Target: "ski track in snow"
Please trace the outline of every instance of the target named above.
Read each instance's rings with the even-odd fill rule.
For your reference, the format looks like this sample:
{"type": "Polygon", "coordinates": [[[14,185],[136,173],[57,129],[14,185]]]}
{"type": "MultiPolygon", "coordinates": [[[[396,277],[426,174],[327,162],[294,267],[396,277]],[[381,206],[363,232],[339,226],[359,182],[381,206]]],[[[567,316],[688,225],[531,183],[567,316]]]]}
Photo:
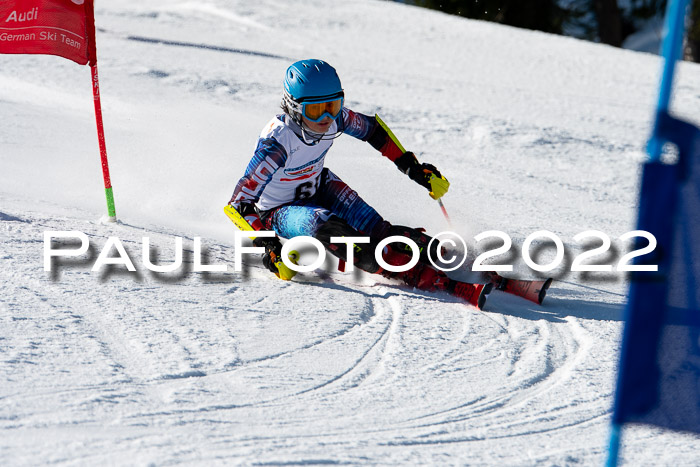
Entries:
{"type": "MultiPolygon", "coordinates": [[[[6,465],[176,464],[600,465],[604,459],[626,287],[620,277],[581,276],[559,271],[543,307],[495,291],[482,312],[445,294],[415,291],[380,277],[316,271],[282,283],[252,257],[241,272],[233,272],[232,226],[220,211],[249,160],[257,133],[279,105],[280,81],[289,58],[323,57],[339,69],[351,108],[369,114],[378,112],[407,146],[448,173],[453,186],[444,201],[458,231],[467,237],[491,229],[507,231],[517,246],[532,232],[545,228],[563,237],[569,257],[583,250],[571,238],[593,227],[615,238],[632,228],[642,143],[648,133],[658,62],[653,56],[443,15],[393,3],[363,0],[331,5],[320,0],[255,2],[212,0],[201,3],[160,0],[139,7],[117,0],[97,8],[102,100],[120,224],[94,222],[104,210],[88,77],[82,67],[52,57],[0,56],[0,112],[6,129],[0,132],[0,336],[0,455],[6,465]],[[55,261],[55,273],[43,272],[43,233],[50,230],[86,232],[92,247],[84,257],[55,261]],[[118,236],[139,270],[133,274],[117,266],[93,273],[92,265],[109,236],[118,236]],[[174,258],[174,236],[184,237],[184,266],[179,273],[159,274],[145,270],[140,261],[144,235],[164,265],[174,258]],[[227,264],[227,273],[192,273],[194,236],[204,237],[207,264],[227,264]]],[[[433,235],[446,227],[433,202],[365,144],[340,137],[327,164],[393,223],[425,226],[433,235]]],[[[696,437],[641,427],[626,430],[622,454],[629,465],[695,465],[700,446],[696,437]]],[[[683,63],[675,101],[679,114],[697,118],[699,67],[683,63]]],[[[529,272],[514,258],[515,274],[529,272]]]]}
{"type": "MultiPolygon", "coordinates": [[[[238,425],[249,419],[253,425],[225,443],[236,452],[253,442],[275,451],[275,443],[290,436],[313,451],[313,445],[337,444],[335,455],[346,451],[354,463],[364,448],[347,445],[348,438],[372,451],[391,447],[448,446],[491,439],[523,437],[594,423],[608,411],[601,396],[572,405],[542,405],[588,358],[592,339],[576,319],[568,318],[564,327],[542,319],[534,322],[468,307],[440,294],[418,294],[387,282],[355,289],[332,275],[320,283],[283,284],[272,281],[259,266],[250,266],[250,280],[228,273],[207,279],[198,274],[170,281],[143,271],[128,274],[115,269],[107,276],[88,270],[97,252],[58,264],[58,275],[41,271],[43,230],[84,230],[99,251],[109,235],[118,234],[132,258],[138,258],[142,229],[124,225],[108,226],[65,218],[54,219],[10,210],[3,213],[3,258],[13,266],[2,269],[2,283],[11,284],[10,275],[23,277],[2,301],[4,328],[15,331],[3,337],[3,376],[9,383],[2,394],[3,428],[6,433],[54,432],[103,425],[91,435],[104,444],[111,438],[109,427],[133,430],[134,439],[165,456],[156,446],[149,446],[153,425],[170,430],[183,426],[238,425]],[[338,321],[314,320],[310,311],[289,310],[277,296],[293,289],[310,287],[327,301],[313,313],[349,314],[338,321]],[[304,314],[312,328],[279,345],[263,345],[265,329],[281,329],[290,316],[304,314]],[[121,297],[118,303],[108,303],[112,293],[90,293],[94,288],[110,288],[121,297]],[[232,305],[241,294],[248,296],[248,312],[232,305]],[[277,291],[272,294],[256,287],[261,280],[277,291]],[[340,309],[333,310],[331,297],[341,294],[340,309]],[[363,420],[371,412],[382,413],[382,417],[363,420]],[[192,294],[197,288],[210,288],[211,292],[192,294]],[[435,381],[442,381],[433,395],[435,381]],[[402,404],[413,401],[408,411],[402,404]]],[[[151,241],[163,262],[172,257],[174,244],[168,236],[150,230],[151,241]]],[[[211,263],[224,262],[232,253],[224,245],[208,245],[211,263]]],[[[37,457],[48,456],[55,443],[33,448],[12,435],[13,441],[37,457]]],[[[523,307],[519,300],[503,297],[499,306],[523,307]]],[[[93,453],[76,449],[81,462],[90,462],[93,453]]],[[[262,449],[246,459],[257,459],[262,449]]]]}

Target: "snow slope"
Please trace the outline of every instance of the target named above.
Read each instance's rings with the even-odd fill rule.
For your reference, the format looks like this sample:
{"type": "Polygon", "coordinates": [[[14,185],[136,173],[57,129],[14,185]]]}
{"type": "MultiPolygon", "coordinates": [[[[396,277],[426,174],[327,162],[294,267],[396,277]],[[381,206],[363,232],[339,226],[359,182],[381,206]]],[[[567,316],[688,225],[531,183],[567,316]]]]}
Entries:
{"type": "MultiPolygon", "coordinates": [[[[0,455],[5,465],[350,464],[598,465],[604,459],[626,288],[621,274],[566,272],[581,247],[572,238],[579,232],[596,228],[614,239],[634,228],[638,174],[654,104],[660,61],[656,56],[449,16],[391,2],[360,0],[347,2],[262,0],[152,1],[140,3],[114,0],[97,4],[98,47],[103,107],[119,225],[98,223],[105,210],[88,70],[53,56],[0,56],[0,279],[0,455]],[[301,274],[288,284],[273,277],[252,257],[243,272],[233,272],[233,227],[221,211],[249,160],[260,129],[278,109],[283,72],[294,59],[325,58],[338,69],[352,110],[380,114],[407,147],[439,167],[453,183],[444,201],[458,232],[471,242],[474,235],[494,228],[508,233],[517,245],[537,229],[555,232],[567,245],[567,257],[543,307],[496,293],[482,312],[445,295],[415,291],[381,278],[328,271],[301,274]],[[43,232],[74,229],[90,236],[92,249],[81,258],[57,260],[53,274],[43,270],[43,232]],[[184,237],[186,265],[174,274],[154,274],[141,265],[142,238],[146,235],[163,263],[173,261],[176,237],[184,237]],[[119,237],[139,270],[134,274],[119,266],[92,273],[91,266],[110,236],[119,237]],[[193,237],[202,237],[208,263],[228,266],[227,273],[194,273],[193,237]]],[[[424,226],[433,234],[448,228],[435,202],[370,147],[349,137],[339,138],[326,163],[391,222],[424,226]]],[[[700,449],[698,437],[635,426],[624,431],[623,456],[629,465],[696,465],[700,449]]],[[[700,123],[700,66],[684,63],[680,67],[673,107],[677,115],[700,123]]],[[[514,256],[518,275],[535,275],[514,256]]],[[[617,253],[602,259],[612,263],[626,247],[615,241],[617,253]]]]}

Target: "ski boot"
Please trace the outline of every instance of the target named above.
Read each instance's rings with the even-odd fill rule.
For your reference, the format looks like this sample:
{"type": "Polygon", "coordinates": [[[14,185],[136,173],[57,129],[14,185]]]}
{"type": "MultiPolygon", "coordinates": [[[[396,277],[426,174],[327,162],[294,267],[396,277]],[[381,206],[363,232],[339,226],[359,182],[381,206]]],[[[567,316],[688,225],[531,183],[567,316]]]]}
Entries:
{"type": "Polygon", "coordinates": [[[553,280],[551,277],[545,280],[523,280],[506,278],[495,272],[487,272],[486,277],[493,285],[495,289],[507,293],[521,297],[538,304],[542,304],[548,290],[553,280]]]}
{"type": "MultiPolygon", "coordinates": [[[[493,288],[493,284],[472,284],[451,279],[443,272],[420,262],[408,271],[395,273],[386,271],[381,272],[386,277],[400,279],[406,284],[417,289],[430,292],[443,291],[457,297],[482,310],[487,297],[493,288]]],[[[402,252],[393,250],[390,246],[383,254],[384,261],[393,266],[400,266],[408,263],[412,257],[402,252]]]]}

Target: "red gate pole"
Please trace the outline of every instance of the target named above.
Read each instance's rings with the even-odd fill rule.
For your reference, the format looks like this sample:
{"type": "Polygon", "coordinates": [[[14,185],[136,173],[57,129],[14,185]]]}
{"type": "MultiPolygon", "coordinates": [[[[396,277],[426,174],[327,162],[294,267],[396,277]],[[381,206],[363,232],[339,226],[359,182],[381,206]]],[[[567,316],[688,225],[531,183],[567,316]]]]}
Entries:
{"type": "Polygon", "coordinates": [[[105,189],[108,211],[108,217],[106,220],[110,222],[116,222],[116,212],[109,170],[105,140],[101,107],[100,94],[100,90],[97,65],[97,55],[95,35],[94,0],[85,0],[86,21],[86,25],[88,41],[88,64],[90,65],[92,74],[92,84],[97,132],[105,189]]]}
{"type": "Polygon", "coordinates": [[[116,222],[116,214],[113,193],[109,171],[102,116],[98,75],[98,71],[96,62],[91,65],[92,75],[92,83],[97,130],[100,153],[105,189],[108,211],[108,221],[112,222],[116,222]]]}

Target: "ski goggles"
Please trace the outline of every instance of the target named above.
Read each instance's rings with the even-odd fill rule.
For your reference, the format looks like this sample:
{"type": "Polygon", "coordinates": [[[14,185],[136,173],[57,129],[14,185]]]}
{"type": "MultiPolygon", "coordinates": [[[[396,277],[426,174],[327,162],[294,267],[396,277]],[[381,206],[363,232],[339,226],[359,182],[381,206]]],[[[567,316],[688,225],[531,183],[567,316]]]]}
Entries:
{"type": "Polygon", "coordinates": [[[331,101],[323,102],[302,103],[302,115],[309,120],[313,122],[319,122],[325,118],[329,117],[334,120],[339,116],[345,99],[341,97],[331,101]]]}

